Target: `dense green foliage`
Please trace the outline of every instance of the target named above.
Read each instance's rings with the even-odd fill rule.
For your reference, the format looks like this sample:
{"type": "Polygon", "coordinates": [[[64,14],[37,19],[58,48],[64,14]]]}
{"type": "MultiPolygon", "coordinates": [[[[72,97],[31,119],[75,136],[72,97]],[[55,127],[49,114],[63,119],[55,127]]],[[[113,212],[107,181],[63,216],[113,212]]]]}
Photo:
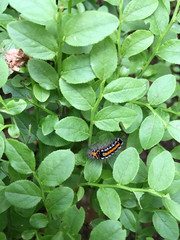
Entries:
{"type": "Polygon", "coordinates": [[[180,203],[180,130],[180,85],[178,78],[180,59],[180,40],[178,40],[180,15],[179,11],[180,1],[160,0],[107,0],[103,2],[91,0],[61,0],[57,1],[53,0],[0,0],[0,44],[1,48],[0,67],[0,85],[1,89],[0,105],[0,239],[75,240],[121,240],[128,239],[149,240],[162,238],[172,240],[179,239],[180,203]],[[104,162],[88,158],[88,149],[94,145],[100,147],[112,142],[115,137],[121,137],[124,143],[120,151],[104,162]],[[22,59],[13,54],[12,49],[22,49],[29,61],[19,68],[22,59]]]}

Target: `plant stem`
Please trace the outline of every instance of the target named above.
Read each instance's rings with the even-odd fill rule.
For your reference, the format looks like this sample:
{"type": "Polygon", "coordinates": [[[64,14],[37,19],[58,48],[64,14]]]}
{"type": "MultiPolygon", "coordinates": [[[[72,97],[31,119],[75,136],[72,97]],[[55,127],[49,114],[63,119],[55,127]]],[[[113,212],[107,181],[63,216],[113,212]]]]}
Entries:
{"type": "Polygon", "coordinates": [[[7,111],[8,109],[1,95],[0,96],[0,101],[5,108],[7,111]]]}
{"type": "Polygon", "coordinates": [[[47,113],[53,115],[57,115],[55,113],[50,110],[48,110],[48,109],[43,107],[39,104],[34,101],[35,100],[29,99],[27,100],[25,101],[27,101],[33,105],[41,109],[47,113]]]}
{"type": "Polygon", "coordinates": [[[57,62],[57,66],[58,78],[59,79],[61,74],[62,60],[62,51],[63,39],[62,24],[62,18],[61,14],[62,14],[60,10],[59,10],[57,14],[57,25],[58,41],[58,45],[57,60],[56,58],[57,62]]]}
{"type": "MultiPolygon", "coordinates": [[[[45,203],[45,194],[42,183],[41,182],[38,176],[34,170],[33,175],[34,177],[37,181],[39,185],[41,192],[42,200],[44,204],[44,205],[46,208],[45,203]]],[[[52,214],[48,213],[47,207],[46,209],[48,214],[49,220],[50,222],[51,220],[51,215],[52,214]]]]}
{"type": "Polygon", "coordinates": [[[180,4],[180,0],[178,0],[175,8],[174,13],[171,19],[171,20],[167,26],[164,32],[160,35],[155,47],[153,52],[147,61],[142,70],[137,76],[137,78],[140,78],[146,70],[149,65],[150,64],[152,60],[155,56],[159,49],[159,48],[161,45],[163,39],[167,33],[169,31],[176,20],[176,18],[180,4]]]}
{"type": "Polygon", "coordinates": [[[68,14],[71,14],[72,2],[72,0],[68,0],[68,14]]]}
{"type": "Polygon", "coordinates": [[[120,74],[120,70],[121,56],[121,30],[123,21],[122,18],[122,14],[123,0],[120,1],[119,10],[119,22],[118,35],[117,39],[118,51],[118,63],[117,74],[117,78],[118,78],[120,74]]]}
{"type": "Polygon", "coordinates": [[[93,131],[93,127],[95,112],[98,106],[101,101],[103,96],[103,92],[105,81],[106,80],[102,80],[101,84],[100,85],[100,90],[99,95],[95,103],[93,108],[91,109],[91,113],[90,126],[89,135],[89,139],[88,146],[92,145],[91,144],[93,131]]]}
{"type": "Polygon", "coordinates": [[[84,186],[92,186],[96,187],[109,188],[117,188],[125,190],[132,192],[146,192],[156,196],[161,197],[161,198],[166,197],[166,195],[162,193],[157,192],[153,189],[147,188],[148,189],[136,188],[130,187],[119,184],[113,185],[109,184],[105,184],[89,183],[83,183],[79,185],[84,186]]]}
{"type": "Polygon", "coordinates": [[[143,106],[147,107],[154,115],[158,116],[160,120],[161,120],[165,127],[167,126],[167,124],[164,120],[163,118],[162,120],[162,118],[152,107],[149,103],[146,103],[138,101],[131,101],[131,103],[132,103],[143,106]]]}
{"type": "Polygon", "coordinates": [[[160,110],[161,109],[166,112],[167,112],[180,116],[180,112],[177,112],[172,110],[168,108],[166,109],[167,108],[162,108],[161,106],[160,110]]]}

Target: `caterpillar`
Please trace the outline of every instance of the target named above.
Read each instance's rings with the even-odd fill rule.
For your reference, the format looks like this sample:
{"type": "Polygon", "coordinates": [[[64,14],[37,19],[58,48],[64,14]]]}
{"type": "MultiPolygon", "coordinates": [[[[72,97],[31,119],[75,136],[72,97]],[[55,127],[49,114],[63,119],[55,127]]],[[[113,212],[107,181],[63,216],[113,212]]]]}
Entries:
{"type": "Polygon", "coordinates": [[[112,144],[109,145],[104,148],[98,149],[94,150],[96,149],[91,150],[89,154],[91,158],[95,159],[100,160],[106,159],[113,155],[118,149],[122,146],[123,142],[120,138],[115,138],[115,139],[112,144]]]}

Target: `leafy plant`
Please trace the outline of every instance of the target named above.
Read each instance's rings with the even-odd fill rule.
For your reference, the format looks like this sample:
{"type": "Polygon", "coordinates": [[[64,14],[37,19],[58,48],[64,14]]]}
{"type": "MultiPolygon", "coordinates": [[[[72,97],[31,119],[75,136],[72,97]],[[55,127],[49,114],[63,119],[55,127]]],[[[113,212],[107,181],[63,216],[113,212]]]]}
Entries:
{"type": "Polygon", "coordinates": [[[57,3],[53,0],[28,0],[24,1],[12,0],[0,0],[0,42],[1,46],[0,71],[0,87],[2,88],[0,100],[0,221],[0,239],[35,239],[39,240],[74,239],[106,240],[141,239],[179,239],[178,221],[180,221],[180,152],[180,122],[178,118],[180,114],[180,85],[178,81],[180,58],[180,40],[176,37],[180,32],[178,23],[180,16],[178,12],[180,1],[158,0],[107,0],[103,3],[90,0],[61,0],[57,3]],[[93,144],[99,148],[111,142],[116,137],[121,137],[124,142],[122,149],[106,161],[89,159],[88,152],[93,144]]]}

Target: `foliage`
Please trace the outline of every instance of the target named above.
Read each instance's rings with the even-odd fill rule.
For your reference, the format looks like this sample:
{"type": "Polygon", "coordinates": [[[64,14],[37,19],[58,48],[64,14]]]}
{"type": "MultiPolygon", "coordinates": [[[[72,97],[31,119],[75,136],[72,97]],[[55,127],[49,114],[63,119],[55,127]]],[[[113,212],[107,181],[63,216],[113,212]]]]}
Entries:
{"type": "MultiPolygon", "coordinates": [[[[180,152],[180,122],[178,118],[180,114],[180,84],[178,80],[180,57],[180,40],[176,37],[180,32],[178,23],[180,16],[178,12],[180,1],[158,0],[105,0],[104,4],[91,0],[59,0],[57,4],[52,0],[28,0],[24,1],[12,0],[0,0],[0,42],[2,50],[0,61],[0,87],[2,88],[0,102],[0,239],[20,239],[55,240],[86,239],[84,232],[91,235],[86,238],[92,240],[111,239],[156,239],[160,237],[171,240],[179,239],[178,221],[180,221],[180,152]],[[124,142],[122,149],[105,162],[89,159],[88,150],[93,145],[100,147],[111,142],[116,137],[121,137],[124,142]],[[22,49],[30,60],[23,68],[21,64],[18,71],[7,70],[7,52],[12,49],[22,49]],[[85,218],[86,212],[85,204],[91,209],[90,220],[85,218]],[[90,234],[86,228],[87,223],[92,229],[90,234]]],[[[15,59],[14,66],[18,65],[23,59],[15,59]]]]}

